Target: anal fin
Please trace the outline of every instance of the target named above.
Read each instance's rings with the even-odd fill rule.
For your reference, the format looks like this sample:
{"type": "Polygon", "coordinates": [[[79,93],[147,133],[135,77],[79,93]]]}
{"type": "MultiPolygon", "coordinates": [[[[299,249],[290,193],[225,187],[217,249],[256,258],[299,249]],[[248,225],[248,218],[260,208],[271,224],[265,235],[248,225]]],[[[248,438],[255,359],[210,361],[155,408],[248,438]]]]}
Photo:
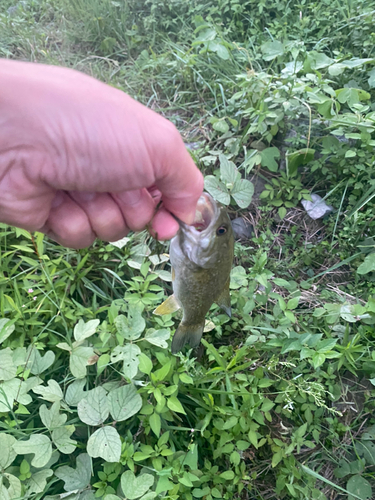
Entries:
{"type": "Polygon", "coordinates": [[[163,315],[170,314],[176,311],[181,307],[178,301],[174,295],[171,295],[160,305],[153,311],[153,314],[158,315],[163,315]]]}
{"type": "Polygon", "coordinates": [[[172,341],[171,350],[172,354],[175,354],[181,350],[187,342],[191,347],[197,347],[200,342],[205,324],[204,320],[203,322],[194,325],[180,324],[175,333],[172,341]]]}
{"type": "Polygon", "coordinates": [[[228,278],[223,290],[215,302],[220,306],[229,317],[231,317],[231,301],[229,287],[230,282],[230,278],[228,278]]]}

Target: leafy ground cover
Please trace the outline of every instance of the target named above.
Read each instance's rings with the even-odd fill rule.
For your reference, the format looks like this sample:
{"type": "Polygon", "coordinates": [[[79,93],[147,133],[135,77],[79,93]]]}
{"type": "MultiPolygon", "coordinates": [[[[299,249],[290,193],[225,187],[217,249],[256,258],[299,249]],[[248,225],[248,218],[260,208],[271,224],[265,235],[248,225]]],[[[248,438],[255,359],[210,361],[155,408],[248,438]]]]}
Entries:
{"type": "Polygon", "coordinates": [[[304,2],[238,0],[174,1],[44,0],[2,1],[0,16],[0,56],[74,67],[117,87],[174,121],[206,179],[206,189],[227,207],[232,218],[241,216],[252,224],[252,236],[237,242],[231,285],[233,316],[230,320],[213,305],[201,352],[172,356],[168,346],[179,316],[156,317],[151,313],[171,289],[168,245],[153,241],[146,233],[131,235],[116,245],[97,242],[88,250],[68,251],[39,234],[0,225],[0,318],[0,499],[60,499],[244,499],[372,499],[375,494],[374,342],[375,306],[375,170],[374,161],[375,103],[374,2],[369,0],[304,2]],[[324,218],[312,221],[300,203],[318,193],[335,210],[324,218]]]}

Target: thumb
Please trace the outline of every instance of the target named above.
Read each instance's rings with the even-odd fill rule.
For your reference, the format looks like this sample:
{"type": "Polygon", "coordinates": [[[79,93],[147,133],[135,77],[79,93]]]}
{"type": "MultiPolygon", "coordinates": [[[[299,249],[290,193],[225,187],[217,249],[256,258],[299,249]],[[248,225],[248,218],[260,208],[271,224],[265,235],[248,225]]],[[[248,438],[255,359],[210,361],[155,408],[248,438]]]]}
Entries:
{"type": "MultiPolygon", "coordinates": [[[[197,202],[202,193],[204,183],[202,174],[198,169],[189,154],[177,129],[173,127],[174,131],[170,134],[167,151],[164,151],[162,161],[157,163],[155,185],[161,191],[164,208],[189,225],[194,221],[197,202]]],[[[160,154],[160,148],[158,152],[160,154]]]]}

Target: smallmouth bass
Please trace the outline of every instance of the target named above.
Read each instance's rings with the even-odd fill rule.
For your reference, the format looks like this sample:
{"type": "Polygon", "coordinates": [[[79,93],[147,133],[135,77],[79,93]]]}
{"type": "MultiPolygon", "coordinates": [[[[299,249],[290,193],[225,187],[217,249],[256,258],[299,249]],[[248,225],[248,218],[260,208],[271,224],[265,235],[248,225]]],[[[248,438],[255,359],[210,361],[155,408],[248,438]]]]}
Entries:
{"type": "Polygon", "coordinates": [[[205,317],[211,306],[215,302],[231,317],[231,306],[229,288],[230,276],[234,255],[234,237],[230,219],[225,208],[217,203],[209,194],[203,193],[199,200],[197,205],[195,222],[191,226],[179,221],[180,228],[176,236],[171,240],[170,251],[170,259],[172,267],[172,276],[173,294],[159,306],[155,309],[154,314],[160,315],[169,314],[182,307],[183,313],[183,318],[174,335],[171,348],[173,355],[181,350],[186,342],[192,347],[198,346],[202,336],[205,324],[205,317]]]}

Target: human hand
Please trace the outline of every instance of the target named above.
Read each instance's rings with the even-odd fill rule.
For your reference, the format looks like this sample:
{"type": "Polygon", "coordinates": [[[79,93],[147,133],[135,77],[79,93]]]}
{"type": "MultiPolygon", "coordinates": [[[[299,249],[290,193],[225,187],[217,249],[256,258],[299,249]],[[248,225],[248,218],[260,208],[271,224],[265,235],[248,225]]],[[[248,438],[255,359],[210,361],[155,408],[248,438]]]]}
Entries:
{"type": "Polygon", "coordinates": [[[161,239],[169,239],[178,231],[178,224],[171,213],[186,223],[193,221],[197,201],[203,190],[203,178],[186,150],[180,135],[174,125],[120,91],[83,74],[69,69],[0,59],[0,221],[32,231],[44,232],[66,247],[81,248],[90,245],[96,237],[106,241],[115,241],[125,236],[129,230],[140,231],[151,222],[151,231],[161,239]],[[162,198],[163,206],[155,215],[156,203],[162,198]]]}

